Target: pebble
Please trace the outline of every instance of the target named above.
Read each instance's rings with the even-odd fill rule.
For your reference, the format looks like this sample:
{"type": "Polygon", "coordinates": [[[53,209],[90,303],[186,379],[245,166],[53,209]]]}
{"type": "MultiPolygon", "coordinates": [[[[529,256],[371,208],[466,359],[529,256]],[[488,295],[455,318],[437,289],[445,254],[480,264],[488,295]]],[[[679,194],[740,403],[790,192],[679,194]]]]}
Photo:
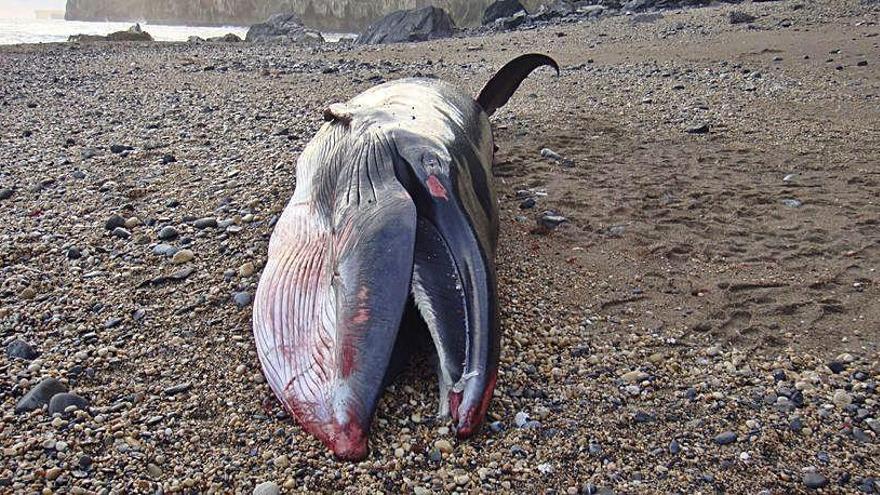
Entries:
{"type": "Polygon", "coordinates": [[[218,222],[215,217],[208,217],[206,218],[196,219],[193,225],[198,229],[217,228],[218,222]]]}
{"type": "Polygon", "coordinates": [[[710,127],[708,123],[697,123],[685,128],[685,132],[689,134],[706,134],[710,132],[710,127]]]}
{"type": "Polygon", "coordinates": [[[8,188],[2,188],[4,189],[0,189],[0,200],[6,200],[12,197],[12,196],[14,192],[12,189],[8,188]]]}
{"type": "Polygon", "coordinates": [[[159,479],[162,475],[162,469],[157,465],[152,463],[148,463],[146,467],[146,472],[147,470],[148,475],[154,479],[159,479]]]}
{"type": "Polygon", "coordinates": [[[44,405],[48,404],[52,397],[57,394],[67,392],[67,388],[58,380],[50,377],[42,380],[18,401],[15,408],[15,413],[21,413],[30,411],[41,408],[44,405]]]}
{"type": "Polygon", "coordinates": [[[802,202],[800,200],[794,199],[784,199],[781,201],[784,206],[791,208],[798,208],[802,206],[802,202]]]}
{"type": "Polygon", "coordinates": [[[439,439],[434,443],[434,447],[442,453],[448,454],[453,452],[453,446],[448,440],[444,439],[439,439]]]}
{"type": "Polygon", "coordinates": [[[177,248],[168,244],[158,244],[154,246],[152,250],[153,254],[161,256],[171,257],[177,252],[177,248]]]}
{"type": "Polygon", "coordinates": [[[844,390],[836,390],[833,396],[832,401],[838,408],[843,409],[848,405],[852,404],[853,398],[849,393],[844,390]]]}
{"type": "Polygon", "coordinates": [[[6,350],[6,355],[11,358],[15,358],[30,361],[37,358],[38,354],[34,348],[27,342],[21,339],[17,338],[8,344],[6,350]]]}
{"type": "Polygon", "coordinates": [[[290,465],[290,461],[289,456],[285,454],[286,455],[281,455],[275,458],[273,461],[274,466],[284,469],[290,465]]]}
{"type": "Polygon", "coordinates": [[[125,219],[118,215],[113,215],[105,221],[105,229],[113,231],[115,229],[120,227],[124,227],[125,223],[125,219]]]}
{"type": "Polygon", "coordinates": [[[725,445],[733,443],[737,441],[737,433],[730,431],[725,431],[715,436],[714,441],[720,445],[725,445]]]}
{"type": "Polygon", "coordinates": [[[251,304],[252,300],[252,295],[248,292],[238,292],[233,295],[233,301],[238,307],[242,308],[247,306],[251,304]]]}
{"type": "Polygon", "coordinates": [[[826,477],[819,473],[814,471],[807,471],[803,476],[803,482],[806,487],[812,489],[817,489],[825,487],[829,483],[826,477]]]}
{"type": "Polygon", "coordinates": [[[159,239],[167,241],[176,239],[179,235],[178,230],[171,226],[166,226],[161,229],[158,234],[159,239]]]}
{"type": "Polygon", "coordinates": [[[164,394],[169,396],[188,391],[192,386],[190,382],[187,382],[169,387],[163,390],[164,394]]]}
{"type": "Polygon", "coordinates": [[[58,413],[65,413],[70,406],[80,410],[86,410],[90,403],[84,398],[72,393],[58,393],[51,398],[49,402],[49,407],[48,411],[50,415],[58,413]]]}
{"type": "Polygon", "coordinates": [[[131,237],[131,232],[126,229],[123,227],[117,227],[112,231],[112,235],[120,239],[127,239],[131,237]]]}
{"type": "Polygon", "coordinates": [[[649,375],[642,371],[638,370],[634,370],[626,373],[621,376],[622,380],[627,383],[638,383],[648,379],[649,375]]]}
{"type": "Polygon", "coordinates": [[[268,481],[256,485],[253,491],[253,495],[279,495],[281,491],[279,485],[274,482],[268,481]]]}
{"type": "Polygon", "coordinates": [[[546,211],[537,219],[538,226],[546,230],[550,231],[554,230],[564,223],[568,222],[567,218],[552,211],[546,211]]]}
{"type": "Polygon", "coordinates": [[[192,250],[187,249],[183,249],[174,253],[172,257],[172,264],[182,264],[190,262],[194,259],[194,254],[192,250]]]}
{"type": "Polygon", "coordinates": [[[255,271],[255,265],[251,262],[247,262],[240,266],[238,272],[239,276],[243,278],[249,277],[253,275],[255,271]]]}

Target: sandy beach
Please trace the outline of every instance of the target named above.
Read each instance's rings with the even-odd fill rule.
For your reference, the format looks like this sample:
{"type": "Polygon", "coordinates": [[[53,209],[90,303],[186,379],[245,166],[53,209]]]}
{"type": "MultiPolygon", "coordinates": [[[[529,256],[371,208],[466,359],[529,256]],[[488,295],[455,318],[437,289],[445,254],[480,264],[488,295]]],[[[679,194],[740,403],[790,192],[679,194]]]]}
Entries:
{"type": "Polygon", "coordinates": [[[260,483],[276,483],[283,493],[802,493],[880,493],[880,80],[880,2],[786,0],[603,18],[536,29],[419,43],[365,47],[330,43],[312,47],[242,43],[111,43],[0,46],[0,329],[5,353],[0,362],[0,493],[252,493],[260,483]],[[413,76],[444,78],[475,95],[494,72],[515,55],[538,50],[559,60],[562,75],[537,70],[493,120],[498,148],[495,183],[503,222],[497,263],[504,339],[498,385],[485,429],[470,441],[456,442],[448,421],[436,418],[436,379],[430,366],[418,360],[386,393],[376,414],[368,461],[342,464],[284,413],[263,379],[252,338],[250,301],[265,259],[272,226],[294,190],[295,160],[322,122],[322,109],[384,81],[413,76]],[[16,413],[18,400],[49,376],[89,404],[50,415],[47,407],[16,413]],[[549,234],[536,228],[545,210],[569,219],[549,234]],[[732,10],[756,16],[753,23],[730,23],[732,10]],[[546,147],[563,159],[541,156],[546,147]]]}

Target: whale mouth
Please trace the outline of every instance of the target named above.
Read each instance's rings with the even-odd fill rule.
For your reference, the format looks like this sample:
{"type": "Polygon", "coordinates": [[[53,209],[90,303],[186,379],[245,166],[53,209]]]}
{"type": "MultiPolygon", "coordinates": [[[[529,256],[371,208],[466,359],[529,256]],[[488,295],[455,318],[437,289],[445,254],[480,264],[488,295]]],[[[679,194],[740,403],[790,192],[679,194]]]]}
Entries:
{"type": "Polygon", "coordinates": [[[497,366],[497,317],[494,306],[495,280],[489,256],[455,195],[454,176],[438,173],[436,160],[424,161],[425,143],[410,147],[418,139],[399,133],[393,141],[381,135],[352,136],[345,123],[331,123],[327,131],[337,144],[304,150],[301,167],[322,156],[336,172],[334,180],[312,184],[311,194],[319,201],[305,201],[296,193],[277,223],[270,242],[269,255],[256,292],[253,320],[258,353],[267,381],[277,397],[304,429],[323,442],[340,459],[356,461],[367,457],[369,431],[408,301],[412,300],[427,326],[437,352],[441,415],[453,416],[459,437],[471,436],[485,416],[497,366]]]}

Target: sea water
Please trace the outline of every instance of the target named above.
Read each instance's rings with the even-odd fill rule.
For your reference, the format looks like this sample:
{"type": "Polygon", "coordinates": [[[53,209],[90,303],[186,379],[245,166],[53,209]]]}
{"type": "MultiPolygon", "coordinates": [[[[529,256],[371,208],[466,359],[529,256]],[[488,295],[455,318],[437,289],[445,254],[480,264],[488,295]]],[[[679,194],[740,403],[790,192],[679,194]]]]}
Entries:
{"type": "MultiPolygon", "coordinates": [[[[78,34],[103,35],[118,31],[128,30],[134,23],[130,22],[90,22],[55,20],[18,19],[0,19],[0,45],[31,43],[67,42],[69,36],[78,34]]],[[[141,23],[142,29],[150,34],[156,41],[185,41],[191,36],[197,36],[205,39],[233,33],[244,39],[248,28],[239,26],[213,27],[178,26],[141,23]]],[[[327,41],[333,41],[352,36],[344,33],[322,33],[327,41]]]]}

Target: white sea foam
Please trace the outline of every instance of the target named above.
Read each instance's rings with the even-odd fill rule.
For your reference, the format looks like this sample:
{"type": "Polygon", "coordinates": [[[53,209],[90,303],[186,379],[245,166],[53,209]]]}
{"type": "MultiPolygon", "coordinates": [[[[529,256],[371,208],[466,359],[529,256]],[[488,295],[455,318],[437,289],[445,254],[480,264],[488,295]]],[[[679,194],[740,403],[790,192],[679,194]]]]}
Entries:
{"type": "MultiPolygon", "coordinates": [[[[0,45],[32,43],[66,42],[69,36],[79,34],[104,35],[117,31],[126,30],[132,26],[134,22],[88,22],[57,20],[16,19],[0,19],[0,45]]],[[[222,36],[228,33],[233,33],[244,39],[248,28],[237,26],[215,27],[175,26],[141,23],[142,28],[151,34],[156,41],[185,41],[191,36],[198,36],[204,38],[222,36]]],[[[324,37],[329,41],[337,41],[341,38],[349,35],[334,33],[324,33],[324,37]]]]}

